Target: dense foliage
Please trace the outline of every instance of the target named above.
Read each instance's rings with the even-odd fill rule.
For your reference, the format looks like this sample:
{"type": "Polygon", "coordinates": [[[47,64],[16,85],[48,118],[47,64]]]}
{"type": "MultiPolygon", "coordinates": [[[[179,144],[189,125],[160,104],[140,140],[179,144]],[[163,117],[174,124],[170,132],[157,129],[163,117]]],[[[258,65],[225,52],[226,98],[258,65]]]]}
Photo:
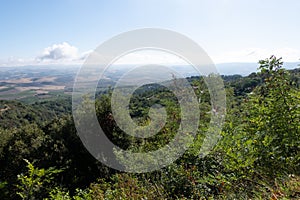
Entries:
{"type": "MultiPolygon", "coordinates": [[[[198,151],[203,141],[204,134],[207,129],[211,114],[211,107],[209,94],[203,78],[199,77],[192,77],[188,78],[200,101],[199,106],[201,110],[200,123],[196,139],[190,149],[182,157],[172,164],[158,171],[138,174],[120,172],[109,168],[100,163],[87,152],[77,135],[70,111],[71,109],[70,100],[62,100],[58,102],[41,102],[29,105],[13,101],[0,101],[0,199],[138,199],[300,199],[300,145],[299,118],[300,112],[299,69],[288,71],[282,68],[282,61],[273,56],[259,62],[259,72],[243,77],[238,75],[230,76],[223,76],[227,95],[227,111],[226,122],[221,133],[223,137],[211,153],[205,157],[200,156],[198,151]]],[[[111,91],[107,91],[97,97],[96,105],[97,117],[106,134],[114,143],[122,148],[145,152],[162,147],[170,140],[178,128],[178,122],[180,118],[180,109],[177,99],[167,88],[154,84],[139,88],[134,94],[130,103],[130,115],[138,124],[143,125],[149,123],[148,111],[153,104],[160,104],[166,107],[168,117],[168,121],[158,134],[153,137],[145,139],[135,138],[127,135],[118,128],[111,113],[110,104],[111,91]]]]}
{"type": "Polygon", "coordinates": [[[8,129],[16,127],[20,127],[26,124],[35,123],[41,125],[45,125],[45,121],[46,123],[56,118],[58,118],[66,114],[70,114],[71,110],[71,98],[62,98],[55,101],[50,101],[36,102],[30,105],[26,104],[16,101],[0,100],[0,127],[3,128],[8,129]]]}

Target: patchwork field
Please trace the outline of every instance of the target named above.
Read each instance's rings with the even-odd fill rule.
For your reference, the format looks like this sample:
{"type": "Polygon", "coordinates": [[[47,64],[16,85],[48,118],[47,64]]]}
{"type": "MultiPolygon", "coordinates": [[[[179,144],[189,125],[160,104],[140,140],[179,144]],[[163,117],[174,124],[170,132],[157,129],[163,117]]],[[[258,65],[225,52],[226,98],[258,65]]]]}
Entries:
{"type": "MultiPolygon", "coordinates": [[[[71,95],[75,76],[79,68],[79,66],[35,66],[23,66],[21,67],[0,67],[0,100],[18,100],[30,103],[39,101],[52,99],[56,99],[60,97],[66,97],[71,95]]],[[[101,87],[105,87],[114,83],[113,79],[120,77],[119,72],[109,72],[107,75],[110,77],[104,80],[99,83],[101,91],[101,87]]]]}
{"type": "Polygon", "coordinates": [[[57,67],[49,67],[43,66],[41,67],[14,67],[0,68],[0,100],[15,100],[15,99],[27,102],[33,102],[46,99],[56,98],[60,96],[68,96],[72,90],[73,81],[78,67],[69,67],[64,69],[57,67]]]}

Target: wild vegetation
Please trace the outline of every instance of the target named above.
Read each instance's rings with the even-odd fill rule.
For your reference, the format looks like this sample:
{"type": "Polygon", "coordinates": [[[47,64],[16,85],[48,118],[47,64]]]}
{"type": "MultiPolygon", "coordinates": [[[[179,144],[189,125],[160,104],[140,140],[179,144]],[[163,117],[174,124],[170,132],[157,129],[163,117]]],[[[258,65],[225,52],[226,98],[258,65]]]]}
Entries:
{"type": "MultiPolygon", "coordinates": [[[[200,147],[211,116],[211,106],[209,92],[202,77],[192,77],[188,78],[200,101],[199,106],[201,110],[200,123],[196,138],[193,145],[174,163],[157,171],[146,173],[126,173],[117,171],[107,167],[90,155],[81,142],[77,135],[71,113],[70,100],[52,101],[27,104],[14,101],[0,101],[0,199],[102,199],[300,199],[300,127],[299,118],[300,112],[299,69],[288,71],[282,68],[282,61],[273,56],[267,59],[259,61],[259,73],[253,73],[246,77],[236,76],[222,76],[225,83],[227,103],[227,112],[225,124],[221,133],[222,137],[218,144],[207,156],[203,157],[197,153],[200,147]]],[[[176,97],[166,88],[156,85],[149,87],[142,87],[135,92],[130,103],[130,115],[141,125],[149,123],[148,111],[151,106],[158,103],[166,107],[169,120],[156,136],[145,139],[140,139],[129,136],[117,127],[111,113],[110,105],[111,91],[99,94],[96,101],[96,111],[99,122],[108,138],[121,148],[144,152],[160,148],[168,143],[178,128],[178,120],[180,120],[180,109],[176,97]]]]}

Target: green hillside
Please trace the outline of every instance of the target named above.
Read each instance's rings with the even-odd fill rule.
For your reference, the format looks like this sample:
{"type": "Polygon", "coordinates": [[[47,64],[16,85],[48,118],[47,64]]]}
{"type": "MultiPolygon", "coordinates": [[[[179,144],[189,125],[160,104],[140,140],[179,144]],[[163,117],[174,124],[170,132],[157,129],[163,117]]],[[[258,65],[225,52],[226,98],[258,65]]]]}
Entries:
{"type": "MultiPolygon", "coordinates": [[[[78,136],[71,114],[71,99],[65,98],[54,101],[47,101],[28,104],[15,101],[0,101],[0,199],[129,199],[300,199],[300,111],[299,68],[288,71],[282,68],[282,61],[273,56],[260,62],[259,72],[243,77],[238,75],[222,76],[225,85],[227,105],[227,111],[225,123],[220,134],[222,138],[210,153],[205,157],[198,153],[202,144],[212,116],[210,96],[203,77],[191,77],[187,79],[191,84],[199,100],[200,116],[199,126],[193,144],[180,158],[170,165],[156,171],[145,173],[125,173],[110,168],[99,162],[86,150],[78,136]]],[[[125,133],[117,126],[111,110],[111,89],[97,96],[95,108],[98,120],[106,135],[114,144],[125,150],[136,152],[146,152],[160,149],[169,143],[179,129],[179,124],[182,119],[179,101],[169,89],[156,84],[144,86],[136,90],[130,101],[129,108],[131,116],[137,125],[146,125],[150,124],[149,109],[157,103],[166,108],[167,121],[155,136],[147,138],[136,138],[125,133]]],[[[132,159],[121,157],[116,150],[113,155],[125,166],[132,159]]],[[[82,105],[82,115],[86,114],[85,105],[82,105]]],[[[151,163],[149,158],[145,156],[144,161],[151,163]]]]}

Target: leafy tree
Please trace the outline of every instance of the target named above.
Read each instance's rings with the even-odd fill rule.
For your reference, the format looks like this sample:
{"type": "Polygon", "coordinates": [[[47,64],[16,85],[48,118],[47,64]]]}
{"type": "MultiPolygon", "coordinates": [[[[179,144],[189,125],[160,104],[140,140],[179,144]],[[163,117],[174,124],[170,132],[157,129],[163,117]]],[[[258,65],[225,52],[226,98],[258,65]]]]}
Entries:
{"type": "Polygon", "coordinates": [[[250,97],[250,105],[253,109],[250,109],[250,118],[248,130],[250,134],[253,134],[253,144],[257,157],[256,165],[269,169],[271,174],[274,175],[281,172],[299,172],[299,156],[300,144],[299,119],[300,112],[299,108],[300,102],[300,93],[290,80],[289,73],[282,68],[283,63],[280,57],[278,60],[274,55],[268,59],[259,61],[260,65],[261,74],[264,79],[263,85],[256,90],[254,95],[250,97]]]}
{"type": "Polygon", "coordinates": [[[22,198],[20,199],[28,200],[41,199],[41,197],[45,194],[45,190],[49,190],[55,174],[62,172],[62,170],[58,170],[54,168],[44,169],[35,168],[33,164],[28,161],[28,160],[24,159],[24,160],[27,164],[28,171],[27,174],[22,174],[18,175],[19,184],[17,184],[18,191],[17,194],[22,198]]]}
{"type": "Polygon", "coordinates": [[[239,110],[231,109],[227,123],[224,129],[224,140],[220,143],[220,147],[224,149],[227,155],[225,158],[225,165],[229,171],[234,172],[239,179],[249,183],[247,184],[251,191],[257,185],[268,190],[275,185],[274,178],[289,174],[299,174],[300,169],[299,164],[300,137],[299,132],[299,111],[300,97],[299,92],[291,80],[287,71],[282,68],[282,63],[281,58],[277,59],[274,55],[269,58],[260,61],[259,74],[263,79],[262,85],[258,87],[245,99],[243,104],[238,107],[239,110]]]}

